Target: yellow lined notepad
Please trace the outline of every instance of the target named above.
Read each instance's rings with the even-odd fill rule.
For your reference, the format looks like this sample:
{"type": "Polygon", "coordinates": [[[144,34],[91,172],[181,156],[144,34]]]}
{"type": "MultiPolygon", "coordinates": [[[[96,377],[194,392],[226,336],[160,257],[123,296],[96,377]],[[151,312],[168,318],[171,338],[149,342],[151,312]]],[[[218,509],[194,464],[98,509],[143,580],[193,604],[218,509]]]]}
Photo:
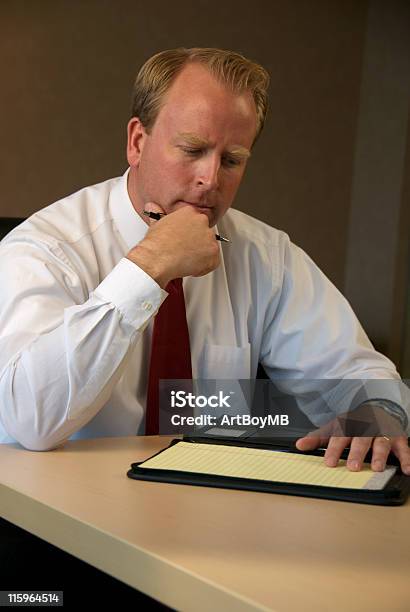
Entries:
{"type": "Polygon", "coordinates": [[[360,489],[382,489],[395,472],[397,468],[389,467],[383,472],[373,472],[367,463],[360,472],[351,472],[346,467],[346,461],[342,460],[336,468],[332,468],[325,466],[323,457],[237,446],[194,443],[181,441],[166,449],[154,457],[141,464],[140,468],[171,470],[212,475],[301,484],[360,489]]]}

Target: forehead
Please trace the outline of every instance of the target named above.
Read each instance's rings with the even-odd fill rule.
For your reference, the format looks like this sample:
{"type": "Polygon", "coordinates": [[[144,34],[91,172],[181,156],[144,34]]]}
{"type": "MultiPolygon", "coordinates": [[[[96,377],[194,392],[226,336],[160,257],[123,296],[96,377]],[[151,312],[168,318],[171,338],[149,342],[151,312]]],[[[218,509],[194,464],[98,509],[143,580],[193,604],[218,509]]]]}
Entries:
{"type": "Polygon", "coordinates": [[[175,79],[165,96],[153,130],[157,129],[164,135],[171,135],[177,132],[189,132],[210,140],[223,140],[227,142],[234,140],[238,144],[250,147],[255,137],[257,120],[256,109],[252,94],[248,91],[238,94],[231,91],[212,76],[206,67],[199,64],[187,64],[175,79]]]}

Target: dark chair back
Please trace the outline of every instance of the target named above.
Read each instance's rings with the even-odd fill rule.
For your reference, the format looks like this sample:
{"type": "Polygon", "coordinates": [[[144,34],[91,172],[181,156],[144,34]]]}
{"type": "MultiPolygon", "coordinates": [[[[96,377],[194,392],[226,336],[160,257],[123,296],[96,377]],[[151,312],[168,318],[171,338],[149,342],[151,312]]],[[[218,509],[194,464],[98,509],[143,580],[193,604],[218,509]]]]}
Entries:
{"type": "Polygon", "coordinates": [[[18,217],[0,217],[0,239],[1,239],[5,236],[13,229],[25,220],[24,218],[18,217]]]}

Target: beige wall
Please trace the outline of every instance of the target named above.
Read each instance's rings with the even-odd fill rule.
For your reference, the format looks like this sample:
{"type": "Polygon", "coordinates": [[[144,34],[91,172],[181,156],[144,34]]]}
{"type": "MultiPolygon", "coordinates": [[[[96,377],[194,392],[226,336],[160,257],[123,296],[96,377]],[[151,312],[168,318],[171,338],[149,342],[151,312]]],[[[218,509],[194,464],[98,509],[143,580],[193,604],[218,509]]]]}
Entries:
{"type": "Polygon", "coordinates": [[[352,180],[359,112],[363,57],[366,40],[368,2],[355,0],[231,1],[182,0],[174,3],[121,0],[38,0],[31,2],[10,0],[0,3],[0,51],[2,94],[0,100],[2,197],[0,201],[0,215],[9,216],[27,215],[81,187],[119,174],[125,170],[125,133],[132,81],[137,68],[148,56],[161,49],[179,46],[216,46],[235,49],[263,63],[272,75],[270,117],[256,149],[235,206],[288,232],[293,240],[305,249],[340,289],[344,291],[349,231],[352,180]]]}

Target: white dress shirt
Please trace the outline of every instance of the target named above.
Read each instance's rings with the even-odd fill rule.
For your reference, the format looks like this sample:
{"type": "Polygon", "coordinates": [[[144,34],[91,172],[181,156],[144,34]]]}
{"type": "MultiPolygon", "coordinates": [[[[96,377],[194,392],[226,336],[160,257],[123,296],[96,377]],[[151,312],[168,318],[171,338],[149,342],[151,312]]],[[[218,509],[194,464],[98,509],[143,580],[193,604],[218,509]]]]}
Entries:
{"type": "MultiPolygon", "coordinates": [[[[17,441],[29,449],[44,450],[56,447],[69,438],[143,434],[145,427],[145,406],[152,324],[156,312],[167,295],[153,279],[124,256],[145,236],[148,226],[134,210],[127,191],[128,170],[124,175],[81,190],[39,211],[10,233],[0,245],[0,442],[17,441]]],[[[228,245],[220,245],[222,262],[214,272],[199,278],[188,277],[183,280],[191,347],[193,377],[208,379],[254,379],[259,360],[272,379],[400,379],[393,363],[374,350],[346,300],[302,250],[290,242],[287,235],[241,212],[230,209],[219,222],[217,231],[233,241],[228,245]]]]}

